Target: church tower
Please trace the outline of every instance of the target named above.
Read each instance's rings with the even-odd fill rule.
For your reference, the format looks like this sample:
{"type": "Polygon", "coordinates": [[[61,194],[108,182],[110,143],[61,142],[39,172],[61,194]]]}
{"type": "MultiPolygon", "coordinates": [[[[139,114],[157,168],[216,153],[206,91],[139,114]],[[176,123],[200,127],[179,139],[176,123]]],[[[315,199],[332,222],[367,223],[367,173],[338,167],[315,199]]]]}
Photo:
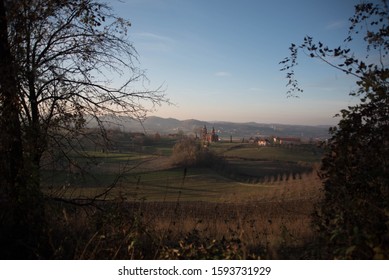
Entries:
{"type": "Polygon", "coordinates": [[[208,135],[207,129],[205,124],[202,130],[202,140],[205,141],[207,140],[207,133],[208,135]]]}
{"type": "Polygon", "coordinates": [[[218,142],[219,140],[219,138],[213,126],[211,133],[208,133],[208,131],[206,127],[206,125],[205,124],[201,132],[201,140],[205,143],[207,143],[207,145],[212,142],[218,142]]]}
{"type": "Polygon", "coordinates": [[[211,142],[218,142],[218,136],[215,131],[214,127],[213,127],[211,135],[211,142]]]}

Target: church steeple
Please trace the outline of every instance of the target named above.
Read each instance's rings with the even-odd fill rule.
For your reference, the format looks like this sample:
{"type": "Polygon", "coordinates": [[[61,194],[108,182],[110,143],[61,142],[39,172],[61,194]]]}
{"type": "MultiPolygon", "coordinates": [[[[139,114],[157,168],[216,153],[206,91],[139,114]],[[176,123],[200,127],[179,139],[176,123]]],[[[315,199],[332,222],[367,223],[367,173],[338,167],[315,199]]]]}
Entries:
{"type": "Polygon", "coordinates": [[[206,141],[208,132],[207,131],[206,125],[205,124],[202,130],[202,137],[203,141],[206,141]]]}
{"type": "Polygon", "coordinates": [[[217,136],[214,126],[212,129],[212,132],[210,133],[209,134],[206,126],[205,124],[201,132],[201,137],[202,141],[209,143],[212,142],[218,142],[219,140],[218,134],[217,136]]]}
{"type": "Polygon", "coordinates": [[[214,127],[213,127],[211,135],[211,141],[214,142],[218,142],[218,136],[215,131],[214,127]]]}

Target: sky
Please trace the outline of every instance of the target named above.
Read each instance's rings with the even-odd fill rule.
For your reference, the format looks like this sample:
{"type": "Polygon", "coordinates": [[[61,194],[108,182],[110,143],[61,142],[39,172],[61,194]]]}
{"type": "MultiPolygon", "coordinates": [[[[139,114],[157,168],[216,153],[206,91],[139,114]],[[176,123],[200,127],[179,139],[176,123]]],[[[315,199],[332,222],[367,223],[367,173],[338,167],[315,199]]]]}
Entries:
{"type": "MultiPolygon", "coordinates": [[[[348,19],[352,16],[358,0],[238,0],[111,0],[110,2],[116,14],[129,20],[132,24],[128,35],[139,55],[140,67],[146,70],[150,89],[162,86],[166,95],[174,105],[163,104],[150,114],[158,116],[176,118],[181,120],[194,119],[209,121],[222,121],[272,123],[314,125],[335,125],[340,119],[333,116],[342,109],[355,103],[355,98],[349,96],[349,92],[356,89],[355,79],[317,60],[311,59],[301,53],[295,75],[304,91],[298,98],[287,98],[286,73],[281,71],[279,62],[288,56],[291,43],[300,44],[306,34],[333,47],[341,45],[348,34],[348,19]]],[[[362,51],[362,44],[352,46],[357,52],[362,51]]]]}

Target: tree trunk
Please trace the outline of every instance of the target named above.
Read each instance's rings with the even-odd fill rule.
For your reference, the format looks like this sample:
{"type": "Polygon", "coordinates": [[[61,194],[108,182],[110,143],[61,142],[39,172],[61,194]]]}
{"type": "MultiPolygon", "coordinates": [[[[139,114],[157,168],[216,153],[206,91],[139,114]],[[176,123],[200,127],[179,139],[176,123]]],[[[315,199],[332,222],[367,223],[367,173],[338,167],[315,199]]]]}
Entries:
{"type": "Polygon", "coordinates": [[[20,173],[23,169],[23,158],[20,121],[18,116],[19,108],[17,90],[17,86],[15,76],[15,72],[13,68],[11,53],[10,54],[7,32],[7,23],[4,4],[4,0],[0,0],[0,53],[1,57],[0,64],[0,79],[1,101],[1,155],[2,189],[3,195],[14,196],[20,179],[20,173]]]}
{"type": "Polygon", "coordinates": [[[6,8],[4,0],[0,0],[0,107],[0,119],[1,131],[0,136],[1,140],[0,145],[0,180],[1,184],[0,188],[0,247],[1,249],[0,258],[15,259],[21,258],[23,259],[39,257],[39,241],[42,235],[44,217],[43,214],[43,201],[38,186],[34,184],[33,175],[25,163],[23,152],[22,132],[19,114],[21,108],[18,92],[18,85],[16,77],[16,71],[9,45],[7,27],[8,26],[6,8]]]}

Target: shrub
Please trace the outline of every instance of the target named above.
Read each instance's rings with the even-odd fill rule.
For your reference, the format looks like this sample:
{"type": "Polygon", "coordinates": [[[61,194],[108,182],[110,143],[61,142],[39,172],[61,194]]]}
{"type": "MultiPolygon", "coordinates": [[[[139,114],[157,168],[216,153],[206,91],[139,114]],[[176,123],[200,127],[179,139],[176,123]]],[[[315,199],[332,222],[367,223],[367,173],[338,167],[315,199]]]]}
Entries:
{"type": "Polygon", "coordinates": [[[217,159],[216,155],[207,149],[201,146],[201,143],[192,138],[183,138],[174,145],[171,159],[173,164],[178,166],[189,167],[205,167],[212,166],[217,159]]]}
{"type": "Polygon", "coordinates": [[[194,260],[215,259],[244,259],[244,254],[243,245],[240,239],[236,237],[229,239],[223,238],[220,240],[205,238],[200,237],[199,231],[195,229],[186,235],[184,239],[182,239],[178,242],[178,246],[164,247],[161,253],[160,259],[181,260],[190,259],[194,260]]]}

